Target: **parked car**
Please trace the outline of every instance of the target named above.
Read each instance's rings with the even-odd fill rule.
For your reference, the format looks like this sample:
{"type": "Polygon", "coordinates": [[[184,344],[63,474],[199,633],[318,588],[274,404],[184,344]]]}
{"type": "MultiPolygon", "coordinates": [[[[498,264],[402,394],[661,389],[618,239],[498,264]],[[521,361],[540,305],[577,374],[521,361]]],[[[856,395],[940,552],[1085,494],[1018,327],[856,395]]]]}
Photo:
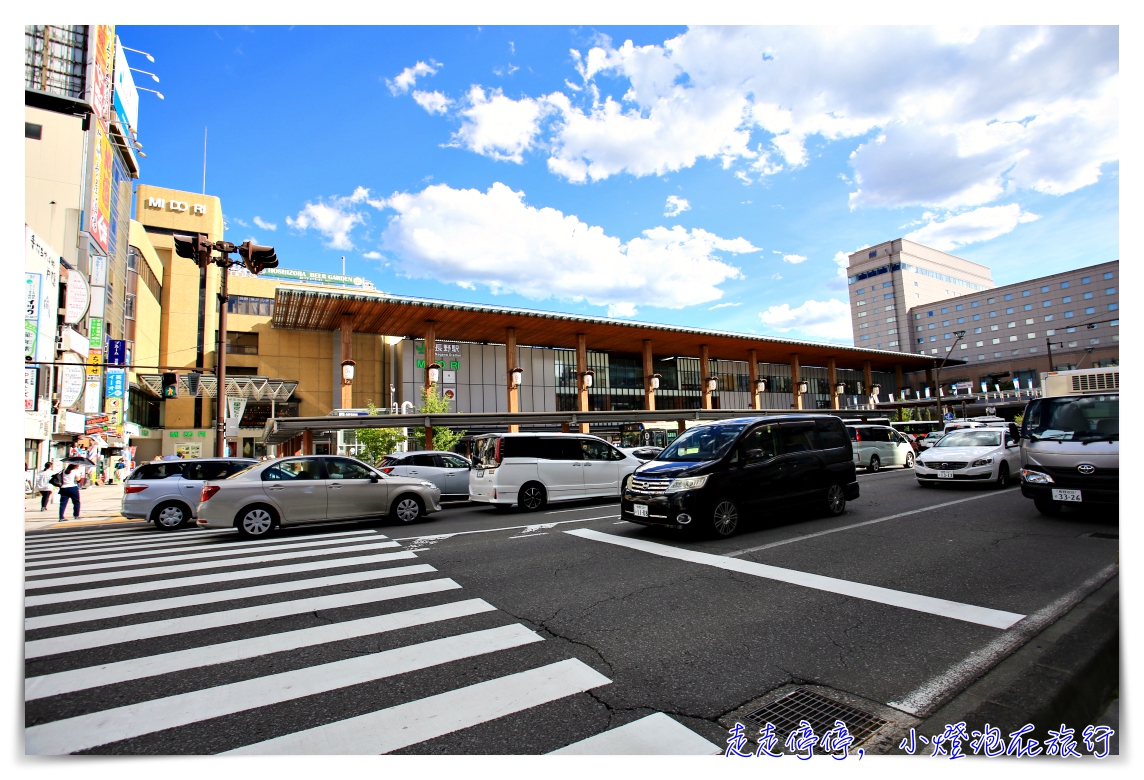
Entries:
{"type": "Polygon", "coordinates": [[[515,505],[529,511],[539,510],[548,503],[595,497],[618,496],[640,462],[637,458],[620,450],[598,437],[582,434],[556,434],[510,433],[481,436],[475,442],[475,464],[471,472],[469,493],[471,500],[489,504],[499,511],[505,511],[515,505]]]}
{"type": "Polygon", "coordinates": [[[194,518],[200,502],[201,489],[205,481],[223,479],[259,461],[245,458],[159,460],[140,465],[125,480],[120,512],[126,518],[150,520],[160,530],[168,531],[187,527],[194,518]]]}
{"type": "Polygon", "coordinates": [[[1014,438],[1009,431],[1001,427],[981,427],[951,432],[919,458],[915,466],[915,475],[920,486],[927,487],[946,481],[992,481],[997,487],[1004,487],[1020,471],[1020,459],[1019,440],[1014,438]]]}
{"type": "Polygon", "coordinates": [[[877,472],[884,466],[901,466],[905,468],[913,468],[915,457],[913,446],[903,434],[888,426],[868,425],[848,425],[847,429],[853,448],[856,467],[863,467],[870,472],[877,472]]]}
{"type": "Polygon", "coordinates": [[[621,518],[643,525],[693,529],[719,537],[731,536],[739,530],[746,516],[785,512],[793,504],[816,503],[832,516],[844,513],[847,501],[859,498],[852,444],[839,417],[817,415],[776,415],[726,420],[693,427],[681,435],[653,461],[637,468],[621,499],[621,518]]]}
{"type": "Polygon", "coordinates": [[[631,455],[643,463],[654,460],[659,453],[665,448],[653,446],[639,446],[628,448],[620,448],[622,452],[631,455]]]}
{"type": "Polygon", "coordinates": [[[441,509],[440,502],[441,493],[435,484],[427,480],[386,475],[353,458],[338,456],[303,456],[280,458],[255,463],[248,468],[219,481],[208,481],[202,486],[197,523],[199,527],[218,528],[235,527],[243,537],[263,538],[280,526],[348,519],[376,520],[388,517],[393,523],[411,523],[441,509]]]}
{"type": "Polygon", "coordinates": [[[930,433],[918,440],[919,451],[928,449],[934,446],[940,439],[944,437],[945,433],[936,431],[930,433]]]}
{"type": "Polygon", "coordinates": [[[469,496],[469,473],[472,465],[469,460],[458,454],[446,451],[419,451],[407,453],[395,453],[385,457],[378,465],[379,471],[393,476],[412,477],[433,482],[441,491],[443,499],[456,499],[467,500],[469,496]]]}

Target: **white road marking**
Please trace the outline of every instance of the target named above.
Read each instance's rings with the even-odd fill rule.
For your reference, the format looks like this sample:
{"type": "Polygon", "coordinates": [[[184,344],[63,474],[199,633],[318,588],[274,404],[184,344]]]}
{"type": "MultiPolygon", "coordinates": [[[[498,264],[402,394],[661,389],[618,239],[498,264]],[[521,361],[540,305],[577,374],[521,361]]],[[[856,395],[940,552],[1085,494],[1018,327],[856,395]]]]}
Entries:
{"type": "Polygon", "coordinates": [[[577,659],[567,659],[553,664],[498,678],[411,702],[243,747],[229,752],[237,754],[327,755],[357,755],[386,753],[611,683],[609,679],[577,659]]]}
{"type": "Polygon", "coordinates": [[[1118,566],[1110,565],[1075,589],[1028,617],[1013,629],[1002,634],[958,663],[925,683],[899,701],[887,702],[889,706],[923,718],[933,713],[943,703],[1025,644],[1117,574],[1118,566]]]}
{"type": "Polygon", "coordinates": [[[395,561],[413,559],[418,556],[408,551],[397,552],[323,560],[289,565],[184,577],[178,577],[112,586],[30,596],[25,597],[25,606],[30,607],[59,603],[72,602],[173,589],[186,588],[215,583],[279,576],[312,571],[321,571],[395,561]]]}
{"type": "Polygon", "coordinates": [[[65,719],[27,728],[25,732],[25,752],[34,755],[56,755],[70,753],[162,730],[338,689],[543,640],[540,636],[519,624],[459,635],[345,660],[257,678],[65,719]]]}
{"type": "Polygon", "coordinates": [[[663,713],[656,713],[551,752],[550,755],[713,755],[722,754],[724,750],[663,713]]]}
{"type": "Polygon", "coordinates": [[[270,603],[251,607],[207,613],[29,641],[25,641],[25,658],[28,659],[134,641],[302,614],[315,611],[340,608],[457,589],[461,586],[450,579],[439,579],[367,589],[290,601],[270,603]]]}
{"type": "MultiPolygon", "coordinates": [[[[88,537],[129,536],[145,534],[154,535],[156,531],[150,524],[146,527],[128,529],[122,528],[60,531],[37,534],[29,534],[25,535],[25,540],[43,541],[69,539],[76,539],[88,537]]],[[[140,520],[141,523],[146,521],[140,520]]]]}
{"type": "MultiPolygon", "coordinates": [[[[435,541],[461,535],[481,534],[524,529],[535,526],[523,525],[503,527],[462,531],[445,534],[416,537],[405,537],[394,539],[399,542],[404,541],[414,542],[421,540],[435,541]]],[[[561,524],[578,523],[615,518],[620,516],[616,514],[597,517],[583,518],[561,521],[555,521],[544,525],[549,528],[561,524]]]]}
{"type": "Polygon", "coordinates": [[[771,548],[857,528],[917,514],[971,501],[996,496],[992,492],[932,505],[887,516],[814,533],[799,536],[725,554],[730,557],[735,557],[771,548]]]}
{"type": "Polygon", "coordinates": [[[228,590],[214,591],[140,602],[131,602],[109,606],[49,614],[25,619],[25,631],[61,625],[65,625],[185,607],[207,605],[248,598],[397,577],[436,572],[435,568],[426,564],[396,567],[254,586],[228,590]]]}
{"type": "Polygon", "coordinates": [[[583,507],[578,507],[547,511],[543,514],[551,514],[571,512],[599,510],[599,506],[587,506],[583,507]]]}
{"type": "Polygon", "coordinates": [[[218,529],[216,530],[199,530],[173,534],[152,534],[139,538],[86,540],[52,544],[26,545],[25,553],[42,554],[57,551],[64,553],[76,550],[91,550],[139,548],[146,546],[166,545],[175,543],[190,544],[207,541],[222,535],[232,536],[237,539],[239,534],[233,529],[218,529]]]}
{"type": "MultiPolygon", "coordinates": [[[[242,548],[236,544],[202,551],[198,548],[176,554],[163,553],[155,557],[138,560],[121,560],[65,566],[58,566],[64,561],[43,563],[39,565],[52,568],[25,568],[26,575],[31,577],[80,571],[92,571],[126,566],[147,565],[194,559],[215,558],[305,547],[323,547],[360,542],[371,542],[376,537],[361,537],[363,538],[344,539],[308,538],[242,548]]],[[[151,550],[139,554],[156,555],[151,550]]]]}
{"type": "Polygon", "coordinates": [[[607,543],[661,556],[714,567],[786,583],[964,621],[996,628],[1005,629],[1024,619],[1024,615],[854,582],[670,546],[638,539],[627,538],[586,529],[576,529],[564,533],[594,541],[607,543]]]}
{"type": "MultiPolygon", "coordinates": [[[[401,546],[394,541],[387,541],[352,546],[320,549],[309,549],[264,555],[146,568],[132,569],[81,575],[25,581],[25,590],[34,590],[58,587],[69,585],[157,576],[177,572],[222,568],[230,568],[268,562],[300,558],[325,556],[397,547],[401,546]]],[[[326,566],[344,565],[327,561],[326,566]]],[[[246,576],[259,576],[249,572],[246,576]]]]}
{"type": "Polygon", "coordinates": [[[311,628],[199,647],[30,678],[25,680],[25,701],[32,700],[184,670],[232,662],[285,651],[402,629],[497,610],[482,599],[468,600],[311,628]]]}
{"type": "Polygon", "coordinates": [[[531,538],[536,537],[542,535],[547,535],[547,532],[541,532],[539,533],[532,533],[509,537],[509,539],[531,538]]]}
{"type": "Polygon", "coordinates": [[[148,541],[144,550],[144,542],[133,542],[129,544],[114,544],[95,548],[87,547],[77,550],[70,550],[47,552],[24,556],[24,560],[42,560],[46,558],[54,558],[46,564],[57,564],[56,558],[64,558],[60,563],[69,563],[73,560],[94,560],[99,557],[108,558],[147,555],[153,555],[168,548],[176,550],[195,550],[213,543],[216,549],[253,547],[257,544],[284,544],[298,541],[302,539],[333,539],[337,536],[368,536],[372,539],[389,539],[389,536],[366,530],[367,531],[342,531],[338,533],[307,536],[289,536],[285,538],[269,540],[265,539],[238,541],[238,534],[227,531],[222,532],[234,536],[236,541],[221,540],[207,536],[197,539],[172,539],[168,535],[166,541],[148,541]],[[79,555],[91,557],[65,558],[79,555]]]}

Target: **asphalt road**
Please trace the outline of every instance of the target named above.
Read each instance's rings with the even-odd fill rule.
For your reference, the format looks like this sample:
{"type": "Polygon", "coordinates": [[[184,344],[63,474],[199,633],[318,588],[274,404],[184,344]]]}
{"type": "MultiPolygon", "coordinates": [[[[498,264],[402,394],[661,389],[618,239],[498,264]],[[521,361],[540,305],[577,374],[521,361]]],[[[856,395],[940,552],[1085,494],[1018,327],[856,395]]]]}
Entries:
{"type": "Polygon", "coordinates": [[[991,651],[1037,620],[1050,620],[1118,561],[1118,517],[1073,511],[1046,519],[1015,488],[999,491],[974,485],[922,490],[907,470],[860,476],[863,495],[836,519],[807,508],[760,520],[727,541],[694,539],[621,521],[615,502],[553,506],[541,513],[501,515],[471,504],[456,505],[414,526],[333,525],[287,530],[264,542],[238,542],[236,535],[195,530],[163,535],[144,525],[27,534],[26,574],[26,752],[31,753],[399,752],[540,754],[566,748],[576,752],[722,752],[728,732],[718,719],[786,685],[812,685],[919,718],[934,710],[999,658],[991,651]]]}

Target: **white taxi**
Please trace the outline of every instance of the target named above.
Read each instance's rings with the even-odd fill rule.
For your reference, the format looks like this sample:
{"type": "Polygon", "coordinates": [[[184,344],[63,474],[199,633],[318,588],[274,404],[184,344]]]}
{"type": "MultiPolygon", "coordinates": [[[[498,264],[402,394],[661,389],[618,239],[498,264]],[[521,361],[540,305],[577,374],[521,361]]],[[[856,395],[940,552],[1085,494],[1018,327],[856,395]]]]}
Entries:
{"type": "Polygon", "coordinates": [[[935,484],[972,481],[988,482],[1000,487],[1006,486],[1020,471],[1019,442],[1010,431],[1000,427],[989,427],[954,431],[943,436],[936,444],[919,455],[915,465],[915,476],[920,486],[929,487],[935,484]]]}

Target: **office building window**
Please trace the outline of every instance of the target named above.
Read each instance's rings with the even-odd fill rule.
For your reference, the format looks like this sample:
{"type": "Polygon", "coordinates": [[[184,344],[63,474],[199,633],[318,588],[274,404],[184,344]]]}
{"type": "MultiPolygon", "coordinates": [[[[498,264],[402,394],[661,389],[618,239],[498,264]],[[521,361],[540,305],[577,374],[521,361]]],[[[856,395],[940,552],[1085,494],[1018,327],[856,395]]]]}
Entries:
{"type": "Polygon", "coordinates": [[[1089,341],[1090,345],[1094,345],[1099,343],[1099,338],[1091,338],[1089,341]]]}
{"type": "Polygon", "coordinates": [[[977,356],[977,360],[983,360],[985,359],[985,355],[983,354],[978,354],[977,356]]]}
{"type": "Polygon", "coordinates": [[[1084,310],[1086,314],[1094,314],[1095,312],[1095,307],[1088,307],[1084,310]]]}
{"type": "Polygon", "coordinates": [[[959,304],[955,306],[955,311],[959,311],[963,310],[964,306],[961,304],[959,304]]]}
{"type": "Polygon", "coordinates": [[[948,308],[942,308],[941,310],[941,314],[947,314],[948,312],[948,308]]]}
{"type": "Polygon", "coordinates": [[[887,281],[882,284],[882,288],[887,288],[892,287],[893,283],[892,281],[887,281]]]}
{"type": "Polygon", "coordinates": [[[867,302],[864,300],[858,300],[855,305],[858,306],[862,306],[866,305],[867,302]]]}
{"type": "Polygon", "coordinates": [[[1118,318],[1110,321],[1109,325],[1113,327],[1118,326],[1119,322],[1118,318]]]}
{"type": "Polygon", "coordinates": [[[1068,347],[1076,347],[1078,343],[1077,341],[1070,341],[1066,343],[1068,347]]]}
{"type": "Polygon", "coordinates": [[[869,334],[860,336],[860,340],[868,340],[869,338],[869,334]]]}
{"type": "Polygon", "coordinates": [[[1004,300],[1010,300],[1013,298],[1013,294],[1009,293],[1011,294],[1005,294],[1004,296],[1004,300]]]}
{"type": "Polygon", "coordinates": [[[1042,307],[1049,307],[1053,304],[1051,300],[1044,300],[1046,301],[1042,301],[1042,307]]]}
{"type": "Polygon", "coordinates": [[[975,308],[979,306],[979,302],[977,301],[975,301],[971,303],[971,308],[975,308]]]}
{"type": "Polygon", "coordinates": [[[1065,318],[1071,318],[1075,315],[1073,311],[1067,311],[1063,314],[1065,318]]]}
{"type": "Polygon", "coordinates": [[[1016,355],[1020,353],[1020,350],[1018,349],[1014,349],[1010,351],[1012,355],[1016,355]]]}
{"type": "Polygon", "coordinates": [[[1012,321],[1007,323],[1007,328],[1014,328],[1016,325],[1016,321],[1012,321]]]}
{"type": "Polygon", "coordinates": [[[929,328],[927,329],[933,329],[937,326],[936,325],[935,323],[929,323],[927,327],[929,328]]]}
{"type": "Polygon", "coordinates": [[[273,316],[274,299],[258,297],[229,295],[228,300],[228,313],[262,316],[273,316]]]}
{"type": "Polygon", "coordinates": [[[883,296],[884,301],[885,300],[889,300],[893,298],[894,297],[892,293],[891,294],[887,294],[883,296]]]}
{"type": "Polygon", "coordinates": [[[1030,290],[1026,290],[1021,292],[1022,296],[1023,297],[1027,297],[1031,295],[1031,291],[1030,290]]]}
{"type": "Polygon", "coordinates": [[[1062,298],[1062,303],[1068,304],[1067,303],[1072,303],[1072,297],[1070,296],[1066,296],[1062,298]]]}
{"type": "Polygon", "coordinates": [[[1083,294],[1083,299],[1089,299],[1093,298],[1094,293],[1090,291],[1083,294]]]}
{"type": "Polygon", "coordinates": [[[860,288],[854,293],[859,295],[864,293],[865,292],[865,288],[860,288]]]}
{"type": "Polygon", "coordinates": [[[125,304],[124,315],[126,319],[135,320],[136,318],[136,294],[127,293],[125,297],[125,304]]]}
{"type": "Polygon", "coordinates": [[[892,341],[890,342],[889,342],[888,346],[893,347],[898,346],[898,342],[896,341],[892,341]]]}
{"type": "Polygon", "coordinates": [[[993,355],[994,358],[998,358],[1002,357],[1002,353],[1000,352],[994,352],[993,355]]]}
{"type": "Polygon", "coordinates": [[[950,321],[946,320],[947,321],[942,321],[942,326],[945,327],[950,325],[950,321]]]}
{"type": "Polygon", "coordinates": [[[1024,321],[1026,325],[1030,325],[1034,323],[1034,319],[1030,318],[1028,318],[1024,321]]]}
{"type": "Polygon", "coordinates": [[[1054,315],[1050,314],[1051,315],[1045,315],[1044,317],[1044,321],[1049,322],[1047,321],[1051,321],[1054,319],[1054,315]]]}
{"type": "Polygon", "coordinates": [[[33,140],[41,140],[42,136],[42,125],[26,122],[25,123],[25,138],[33,140]]]}
{"type": "Polygon", "coordinates": [[[1010,342],[1017,341],[1017,336],[1015,335],[1013,335],[1008,337],[1010,342]]]}
{"type": "Polygon", "coordinates": [[[1066,333],[1072,333],[1076,331],[1076,327],[1074,326],[1075,327],[1070,327],[1066,328],[1066,333]]]}
{"type": "Polygon", "coordinates": [[[1046,336],[1051,336],[1055,335],[1055,329],[1050,329],[1046,331],[1046,336]]]}
{"type": "Polygon", "coordinates": [[[930,342],[931,341],[936,341],[936,335],[933,335],[929,337],[930,342]]]}
{"type": "Polygon", "coordinates": [[[866,317],[868,313],[866,312],[859,312],[857,315],[858,318],[866,317]]]}
{"type": "Polygon", "coordinates": [[[968,348],[968,344],[964,343],[960,344],[960,349],[962,349],[964,350],[968,348]]]}
{"type": "Polygon", "coordinates": [[[991,325],[990,327],[990,331],[994,331],[998,330],[999,326],[997,325],[991,325]]]}
{"type": "Polygon", "coordinates": [[[1007,314],[1013,314],[1016,310],[1012,307],[1010,307],[1005,310],[1006,315],[1007,314]]]}
{"type": "Polygon", "coordinates": [[[1107,307],[1109,311],[1113,311],[1118,310],[1118,305],[1117,303],[1113,303],[1108,305],[1108,307],[1107,307]]]}
{"type": "Polygon", "coordinates": [[[1000,339],[998,338],[993,338],[991,342],[993,344],[998,344],[1000,343],[1000,339]]]}
{"type": "Polygon", "coordinates": [[[988,298],[987,301],[988,304],[992,304],[995,302],[995,298],[988,298]]]}
{"type": "Polygon", "coordinates": [[[1042,286],[1040,289],[1041,292],[1044,293],[1048,292],[1051,288],[1048,286],[1042,286]]]}
{"type": "Polygon", "coordinates": [[[943,339],[947,340],[951,338],[951,334],[950,333],[947,333],[943,334],[943,339]]]}
{"type": "Polygon", "coordinates": [[[1105,293],[1107,295],[1112,295],[1116,293],[1116,288],[1114,287],[1109,287],[1111,288],[1106,288],[1105,293]]]}
{"type": "Polygon", "coordinates": [[[982,341],[977,341],[975,344],[976,347],[980,347],[979,348],[984,346],[984,342],[982,341]]]}
{"type": "Polygon", "coordinates": [[[1027,334],[1027,339],[1033,339],[1036,337],[1036,333],[1032,332],[1027,334]]]}
{"type": "Polygon", "coordinates": [[[1027,311],[1032,309],[1033,308],[1032,304],[1027,304],[1023,306],[1023,310],[1027,311]]]}
{"type": "Polygon", "coordinates": [[[251,332],[243,332],[227,331],[227,354],[254,355],[258,355],[258,346],[259,334],[251,332]]]}
{"type": "Polygon", "coordinates": [[[1038,349],[1037,347],[1032,347],[1028,349],[1030,353],[1036,353],[1038,349]]]}
{"type": "Polygon", "coordinates": [[[991,318],[997,317],[998,313],[997,311],[990,311],[988,316],[991,318]]]}
{"type": "Polygon", "coordinates": [[[1114,273],[1112,272],[1107,272],[1103,274],[1103,278],[1104,280],[1108,280],[1114,278],[1114,273]]]}
{"type": "Polygon", "coordinates": [[[974,328],[973,332],[976,334],[982,332],[982,328],[980,327],[976,327],[978,328],[974,328]]]}
{"type": "Polygon", "coordinates": [[[923,338],[918,338],[917,341],[918,344],[924,343],[925,339],[923,338]]]}
{"type": "Polygon", "coordinates": [[[980,314],[974,314],[972,317],[973,320],[976,321],[980,320],[981,316],[980,314]]]}

